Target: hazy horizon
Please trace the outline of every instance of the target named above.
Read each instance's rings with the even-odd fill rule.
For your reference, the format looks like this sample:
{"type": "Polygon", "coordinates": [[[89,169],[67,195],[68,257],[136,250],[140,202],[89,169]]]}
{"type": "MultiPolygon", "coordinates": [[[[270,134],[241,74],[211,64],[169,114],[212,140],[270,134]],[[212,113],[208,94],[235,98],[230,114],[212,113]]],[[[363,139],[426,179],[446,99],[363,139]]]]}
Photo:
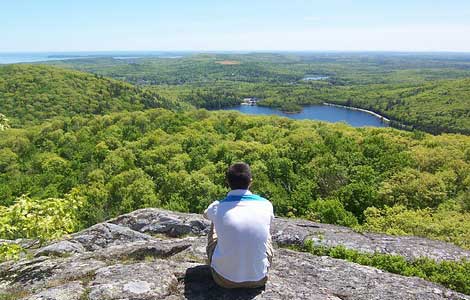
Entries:
{"type": "Polygon", "coordinates": [[[123,50],[117,49],[115,50],[76,50],[56,51],[52,50],[28,51],[21,50],[17,51],[0,51],[3,54],[51,54],[56,53],[61,54],[65,53],[69,54],[90,53],[104,54],[109,53],[109,54],[122,53],[137,53],[148,54],[150,55],[156,53],[198,53],[202,54],[206,53],[211,54],[239,54],[262,53],[316,53],[320,54],[325,53],[352,53],[350,54],[358,53],[377,53],[400,54],[443,54],[447,53],[458,54],[470,54],[470,50],[466,51],[439,50],[435,51],[406,51],[384,50],[316,50],[280,50],[272,49],[264,50],[260,49],[246,50],[197,50],[199,49],[191,50],[180,49],[166,50],[123,50]]]}

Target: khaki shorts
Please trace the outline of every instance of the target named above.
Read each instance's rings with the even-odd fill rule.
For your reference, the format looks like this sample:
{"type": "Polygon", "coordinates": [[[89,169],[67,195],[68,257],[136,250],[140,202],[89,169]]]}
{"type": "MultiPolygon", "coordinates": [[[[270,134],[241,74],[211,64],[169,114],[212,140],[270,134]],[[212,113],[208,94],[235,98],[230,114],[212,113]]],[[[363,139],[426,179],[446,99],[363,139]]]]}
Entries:
{"type": "MultiPolygon", "coordinates": [[[[256,288],[264,286],[268,280],[268,276],[258,281],[234,282],[227,279],[220,275],[212,268],[211,269],[212,275],[215,282],[220,286],[226,288],[256,288]]],[[[212,223],[208,237],[208,243],[206,248],[206,252],[208,257],[208,265],[211,265],[212,256],[215,250],[217,243],[217,235],[214,229],[214,225],[212,223]]],[[[267,256],[271,266],[272,262],[274,253],[271,240],[268,240],[267,256]]]]}

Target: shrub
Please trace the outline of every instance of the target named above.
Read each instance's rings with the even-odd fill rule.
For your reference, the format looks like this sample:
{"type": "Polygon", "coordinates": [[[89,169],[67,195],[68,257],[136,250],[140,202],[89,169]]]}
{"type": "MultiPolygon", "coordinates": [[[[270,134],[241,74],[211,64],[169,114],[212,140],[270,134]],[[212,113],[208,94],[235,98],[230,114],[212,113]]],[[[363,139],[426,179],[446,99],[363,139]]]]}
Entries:
{"type": "Polygon", "coordinates": [[[470,249],[470,212],[460,212],[453,209],[448,209],[445,202],[437,209],[429,209],[431,208],[412,210],[400,205],[392,207],[385,207],[382,209],[371,207],[364,212],[365,216],[365,223],[361,226],[361,230],[385,233],[395,235],[412,235],[441,240],[447,242],[451,242],[466,249],[470,249]]]}
{"type": "Polygon", "coordinates": [[[328,199],[326,200],[317,200],[311,203],[308,215],[310,219],[324,223],[335,224],[345,226],[357,226],[358,222],[354,215],[350,212],[345,210],[342,203],[337,199],[328,199]]]}
{"type": "Polygon", "coordinates": [[[13,244],[5,243],[0,245],[0,262],[4,262],[3,261],[15,259],[15,260],[20,258],[21,253],[24,253],[25,250],[19,245],[17,244],[13,244]]]}
{"type": "Polygon", "coordinates": [[[14,204],[8,207],[0,206],[0,238],[8,239],[27,238],[36,238],[42,241],[58,238],[65,234],[73,232],[79,227],[79,222],[77,212],[84,199],[78,196],[76,191],[72,191],[72,193],[67,195],[64,199],[57,199],[53,198],[42,200],[32,199],[24,195],[18,198],[14,204]]]}

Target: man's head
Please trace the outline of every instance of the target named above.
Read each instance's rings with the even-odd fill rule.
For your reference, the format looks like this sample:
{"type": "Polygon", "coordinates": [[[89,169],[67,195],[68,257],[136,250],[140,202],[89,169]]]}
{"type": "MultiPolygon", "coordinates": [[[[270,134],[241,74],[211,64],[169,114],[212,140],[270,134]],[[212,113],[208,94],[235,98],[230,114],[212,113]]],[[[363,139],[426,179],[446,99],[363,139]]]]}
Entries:
{"type": "Polygon", "coordinates": [[[226,175],[226,179],[228,184],[232,190],[237,189],[247,189],[250,187],[252,179],[251,171],[249,165],[245,163],[235,163],[228,168],[226,175]]]}

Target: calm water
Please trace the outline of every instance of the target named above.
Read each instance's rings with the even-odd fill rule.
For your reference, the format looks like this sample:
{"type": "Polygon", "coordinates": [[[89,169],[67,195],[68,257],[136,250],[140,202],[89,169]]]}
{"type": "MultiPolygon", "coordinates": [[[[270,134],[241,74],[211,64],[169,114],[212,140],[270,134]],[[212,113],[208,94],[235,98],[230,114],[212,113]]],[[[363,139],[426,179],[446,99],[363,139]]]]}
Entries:
{"type": "Polygon", "coordinates": [[[26,63],[33,62],[47,61],[56,60],[61,60],[75,58],[77,57],[71,55],[67,56],[56,56],[52,53],[0,53],[0,64],[26,63]]]}
{"type": "Polygon", "coordinates": [[[133,59],[145,57],[179,58],[188,53],[172,52],[146,51],[127,52],[125,51],[101,51],[99,52],[46,52],[24,53],[26,52],[18,53],[4,53],[0,52],[0,64],[26,63],[48,61],[59,60],[104,57],[112,57],[116,59],[133,59]]]}
{"type": "Polygon", "coordinates": [[[378,118],[365,112],[330,106],[322,105],[317,105],[305,106],[302,112],[293,114],[288,114],[274,108],[258,106],[253,106],[241,105],[234,107],[228,108],[225,110],[235,110],[246,114],[257,115],[275,115],[287,117],[293,119],[305,119],[318,120],[330,122],[344,122],[355,127],[371,126],[376,127],[388,127],[388,124],[384,123],[378,118]]]}
{"type": "Polygon", "coordinates": [[[311,75],[307,75],[301,80],[306,81],[316,81],[325,80],[329,78],[329,76],[317,76],[311,75]]]}

